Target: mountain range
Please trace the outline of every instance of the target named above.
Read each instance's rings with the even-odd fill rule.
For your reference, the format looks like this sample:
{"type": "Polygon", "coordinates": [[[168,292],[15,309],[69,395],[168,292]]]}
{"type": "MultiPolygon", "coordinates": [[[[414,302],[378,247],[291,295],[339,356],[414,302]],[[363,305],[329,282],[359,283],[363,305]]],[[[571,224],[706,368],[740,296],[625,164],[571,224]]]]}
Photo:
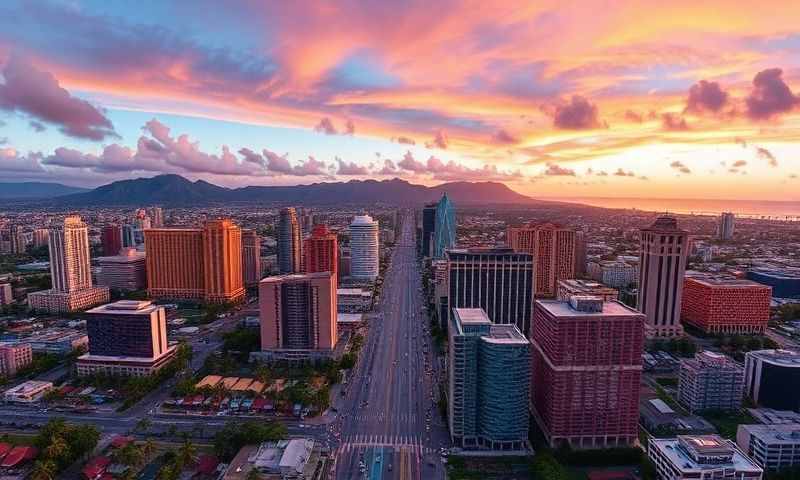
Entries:
{"type": "Polygon", "coordinates": [[[454,202],[464,204],[530,203],[535,200],[515,192],[500,182],[452,182],[430,187],[413,184],[401,179],[383,180],[353,180],[346,182],[333,182],[291,186],[250,186],[238,188],[228,188],[215,185],[202,180],[191,181],[179,175],[168,174],[153,177],[118,181],[88,191],[51,198],[51,202],[67,205],[134,205],[151,204],[174,205],[196,205],[206,203],[235,202],[269,202],[315,204],[379,202],[393,204],[416,204],[438,200],[445,191],[454,202]]]}
{"type": "Polygon", "coordinates": [[[89,191],[89,189],[69,186],[57,183],[34,182],[8,183],[0,183],[0,199],[44,199],[79,193],[84,193],[89,191]]]}

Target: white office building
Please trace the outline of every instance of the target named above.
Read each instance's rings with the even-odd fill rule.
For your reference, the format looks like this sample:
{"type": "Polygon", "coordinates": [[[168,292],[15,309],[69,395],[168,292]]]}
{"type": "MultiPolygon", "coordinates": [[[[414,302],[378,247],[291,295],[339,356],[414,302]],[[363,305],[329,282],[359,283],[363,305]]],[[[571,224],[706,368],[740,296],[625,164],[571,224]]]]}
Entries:
{"type": "Polygon", "coordinates": [[[378,277],[380,253],[379,246],[379,224],[370,215],[364,215],[360,216],[356,216],[349,227],[350,237],[351,263],[350,276],[354,279],[373,281],[378,277]]]}
{"type": "Polygon", "coordinates": [[[751,425],[739,425],[737,433],[737,443],[740,449],[763,468],[767,470],[779,470],[785,468],[800,466],[800,424],[766,425],[755,424],[751,425]]]}

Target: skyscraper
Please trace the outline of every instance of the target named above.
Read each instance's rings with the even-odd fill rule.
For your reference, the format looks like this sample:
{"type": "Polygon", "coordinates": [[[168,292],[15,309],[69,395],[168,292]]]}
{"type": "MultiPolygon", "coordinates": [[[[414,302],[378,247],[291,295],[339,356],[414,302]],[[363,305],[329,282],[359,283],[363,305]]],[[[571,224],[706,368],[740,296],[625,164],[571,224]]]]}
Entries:
{"type": "Polygon", "coordinates": [[[530,368],[530,343],[514,325],[494,325],[482,309],[457,308],[453,311],[452,322],[449,329],[448,354],[448,420],[451,437],[458,447],[469,449],[512,450],[528,450],[530,368]]]}
{"type": "Polygon", "coordinates": [[[122,248],[122,231],[118,224],[105,225],[101,232],[101,242],[103,250],[103,254],[106,256],[117,256],[122,248]]]}
{"type": "Polygon", "coordinates": [[[372,281],[376,279],[379,273],[380,248],[379,243],[379,227],[378,222],[374,220],[368,215],[356,216],[349,227],[350,236],[351,258],[351,269],[350,276],[354,279],[372,281]]]}
{"type": "Polygon", "coordinates": [[[291,207],[280,210],[277,233],[278,241],[278,260],[279,272],[283,274],[290,273],[299,273],[301,270],[301,262],[302,258],[301,249],[301,229],[295,209],[291,207]]]}
{"type": "Polygon", "coordinates": [[[246,229],[242,229],[242,259],[244,280],[245,286],[253,286],[258,284],[262,276],[262,272],[260,258],[260,238],[254,230],[246,229]]]}
{"type": "Polygon", "coordinates": [[[535,296],[547,298],[556,297],[558,280],[575,278],[575,266],[576,232],[550,223],[546,224],[520,227],[507,227],[507,245],[516,251],[533,254],[535,265],[535,296]]]}
{"type": "Polygon", "coordinates": [[[639,413],[638,409],[644,335],[644,315],[618,302],[604,302],[600,297],[582,297],[572,296],[569,302],[550,300],[536,300],[531,338],[533,349],[532,405],[534,417],[552,447],[568,444],[575,448],[601,448],[630,445],[637,439],[639,413]]]}
{"type": "Polygon", "coordinates": [[[285,359],[293,360],[330,357],[337,341],[336,315],[337,309],[337,301],[335,284],[332,272],[319,272],[317,273],[280,275],[266,278],[259,283],[259,298],[262,358],[269,360],[285,359]]]}
{"type": "Polygon", "coordinates": [[[534,266],[533,257],[526,253],[519,253],[507,248],[472,248],[447,250],[449,295],[447,301],[448,315],[452,315],[452,308],[482,308],[494,323],[516,325],[519,330],[527,336],[530,328],[531,310],[533,295],[533,274],[534,266]]]}
{"type": "Polygon", "coordinates": [[[89,342],[89,352],[77,359],[76,368],[79,375],[102,373],[114,375],[139,376],[150,375],[166,365],[174,355],[176,347],[168,344],[165,308],[148,301],[122,300],[95,308],[86,312],[87,331],[89,342]]]}
{"type": "Polygon", "coordinates": [[[137,244],[134,225],[126,224],[122,226],[122,246],[136,248],[137,244]]]}
{"type": "Polygon", "coordinates": [[[57,227],[50,230],[49,247],[52,290],[31,293],[28,298],[31,308],[45,310],[52,312],[68,312],[83,309],[107,301],[109,297],[108,287],[94,287],[92,283],[88,228],[78,215],[70,215],[65,218],[63,227],[57,227]]]}
{"type": "Polygon", "coordinates": [[[229,220],[209,220],[202,229],[190,228],[179,229],[171,228],[145,230],[145,236],[148,288],[149,295],[157,298],[199,300],[210,302],[236,302],[242,299],[244,295],[241,230],[229,220]]]}
{"type": "Polygon", "coordinates": [[[132,248],[126,248],[119,251],[118,255],[99,257],[96,259],[100,268],[96,275],[98,285],[106,286],[112,289],[123,291],[131,291],[140,290],[146,287],[146,265],[145,254],[132,248]]]}
{"type": "Polygon", "coordinates": [[[456,231],[457,227],[454,207],[445,192],[436,206],[435,217],[435,225],[433,235],[432,257],[438,259],[444,257],[445,250],[454,247],[456,242],[456,231]]]}
{"type": "Polygon", "coordinates": [[[36,247],[44,246],[48,245],[49,241],[49,230],[44,228],[40,228],[33,231],[33,245],[36,247]]]}
{"type": "Polygon", "coordinates": [[[148,209],[148,215],[151,220],[151,228],[162,228],[164,225],[164,220],[163,211],[161,207],[152,207],[148,209]]]}
{"type": "Polygon", "coordinates": [[[683,330],[680,321],[681,302],[684,282],[684,274],[689,250],[688,233],[678,228],[677,219],[669,216],[661,216],[649,227],[641,230],[640,237],[639,288],[638,293],[637,309],[647,316],[646,332],[648,337],[673,337],[683,335],[683,330]]]}
{"type": "Polygon", "coordinates": [[[422,213],[422,227],[421,231],[422,237],[420,245],[422,252],[421,251],[423,257],[430,257],[432,254],[432,246],[434,242],[434,234],[436,223],[436,214],[437,204],[433,203],[434,204],[429,204],[424,207],[422,213]]]}
{"type": "Polygon", "coordinates": [[[9,228],[9,238],[11,246],[11,253],[16,254],[24,254],[26,250],[26,241],[24,233],[22,228],[18,225],[11,225],[9,228]]]}
{"type": "Polygon", "coordinates": [[[310,237],[305,239],[303,248],[304,258],[304,264],[306,273],[324,272],[328,271],[333,273],[334,280],[336,280],[338,275],[338,243],[337,234],[329,230],[326,225],[316,225],[313,229],[310,237]]]}
{"type": "Polygon", "coordinates": [[[720,215],[719,221],[718,228],[717,232],[719,240],[725,241],[729,241],[733,239],[734,234],[735,230],[735,215],[730,212],[725,212],[720,215]]]}

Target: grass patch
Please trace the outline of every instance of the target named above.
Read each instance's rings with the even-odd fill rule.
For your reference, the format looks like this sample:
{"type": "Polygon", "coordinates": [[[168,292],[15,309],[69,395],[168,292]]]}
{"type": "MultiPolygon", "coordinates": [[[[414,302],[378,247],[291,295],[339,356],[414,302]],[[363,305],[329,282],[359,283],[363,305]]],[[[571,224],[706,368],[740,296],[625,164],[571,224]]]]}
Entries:
{"type": "Polygon", "coordinates": [[[701,416],[711,423],[718,431],[721,436],[728,439],[732,439],[736,437],[739,424],[752,424],[759,423],[745,410],[734,411],[708,410],[701,413],[701,416]]]}

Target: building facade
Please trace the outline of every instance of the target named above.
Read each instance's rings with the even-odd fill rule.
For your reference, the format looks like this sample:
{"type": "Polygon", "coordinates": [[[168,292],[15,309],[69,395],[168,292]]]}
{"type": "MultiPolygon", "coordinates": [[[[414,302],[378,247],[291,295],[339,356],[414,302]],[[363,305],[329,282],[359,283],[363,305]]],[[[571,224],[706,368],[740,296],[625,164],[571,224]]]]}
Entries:
{"type": "Polygon", "coordinates": [[[146,288],[146,261],[145,254],[132,248],[126,248],[118,251],[118,255],[106,257],[98,257],[97,260],[99,267],[97,274],[97,281],[98,285],[105,286],[111,289],[123,291],[134,291],[146,288]]]}
{"type": "Polygon", "coordinates": [[[339,250],[337,234],[333,232],[324,224],[319,224],[313,227],[310,237],[305,239],[303,248],[304,260],[304,265],[306,273],[326,272],[333,272],[334,279],[338,279],[339,265],[339,250]]]}
{"type": "Polygon", "coordinates": [[[169,345],[167,334],[165,308],[147,301],[122,300],[95,308],[86,312],[87,329],[89,352],[76,360],[76,368],[79,375],[87,375],[101,373],[112,375],[137,376],[151,375],[167,364],[174,356],[176,347],[169,345]]]}
{"type": "Polygon", "coordinates": [[[694,480],[701,479],[738,480],[761,480],[763,476],[763,469],[746,456],[732,441],[723,439],[717,435],[687,436],[672,438],[651,438],[649,442],[648,456],[655,465],[659,480],[694,480]]]}
{"type": "Polygon", "coordinates": [[[725,241],[729,241],[733,239],[735,230],[735,215],[730,212],[725,212],[720,215],[717,231],[718,236],[719,240],[725,241]]]}
{"type": "MultiPolygon", "coordinates": [[[[534,282],[534,266],[532,254],[518,253],[508,248],[472,248],[447,250],[448,288],[448,316],[452,315],[452,308],[482,308],[494,323],[516,325],[523,334],[529,335],[534,282]]],[[[447,318],[448,325],[452,318],[447,318]]]]}
{"type": "Polygon", "coordinates": [[[744,370],[741,366],[724,355],[708,351],[697,353],[694,358],[681,361],[678,389],[678,401],[692,413],[713,409],[730,411],[737,410],[741,407],[743,397],[744,377],[744,370]]]}
{"type": "Polygon", "coordinates": [[[0,342],[0,376],[7,379],[12,377],[21,369],[31,364],[33,359],[32,347],[28,343],[5,344],[0,342]]]}
{"type": "Polygon", "coordinates": [[[531,341],[533,349],[532,376],[532,411],[550,446],[554,448],[566,444],[574,448],[602,448],[632,445],[638,437],[640,381],[642,370],[642,355],[644,340],[644,315],[618,302],[603,302],[601,298],[573,296],[569,302],[553,300],[540,300],[535,303],[531,341]]]}
{"type": "Polygon", "coordinates": [[[28,294],[29,306],[35,310],[47,311],[51,313],[65,313],[84,309],[108,301],[109,293],[108,287],[97,287],[92,284],[88,228],[78,215],[70,215],[65,218],[63,226],[51,229],[49,239],[50,269],[53,289],[28,294]]]}
{"type": "Polygon", "coordinates": [[[535,265],[535,297],[540,298],[555,298],[557,291],[557,284],[559,280],[575,278],[575,257],[576,235],[574,230],[551,224],[543,224],[520,227],[508,227],[506,232],[507,246],[518,252],[528,253],[533,256],[535,265]]]}
{"type": "Polygon", "coordinates": [[[148,293],[152,298],[194,300],[216,303],[227,302],[235,303],[243,299],[245,292],[243,278],[241,229],[228,219],[207,221],[202,229],[188,228],[146,229],[145,235],[146,264],[148,293]]]}
{"type": "Polygon", "coordinates": [[[437,204],[433,203],[424,206],[422,213],[422,223],[421,232],[422,238],[420,244],[423,257],[430,257],[433,251],[432,246],[434,242],[434,235],[436,223],[436,210],[437,204]]]}
{"type": "Polygon", "coordinates": [[[351,264],[350,277],[357,280],[375,281],[379,274],[380,253],[379,234],[379,227],[378,222],[368,215],[355,216],[349,227],[351,264]]]}
{"type": "Polygon", "coordinates": [[[259,282],[259,299],[262,359],[270,360],[301,360],[331,357],[338,338],[336,325],[337,299],[334,280],[331,271],[305,274],[292,274],[268,277],[259,282]]]}
{"type": "Polygon", "coordinates": [[[594,296],[602,298],[604,301],[609,302],[618,300],[619,296],[618,290],[606,286],[596,281],[574,279],[560,280],[558,283],[557,300],[564,301],[568,301],[571,296],[594,296]]]}
{"type": "Polygon", "coordinates": [[[787,350],[761,350],[747,352],[745,356],[745,395],[759,406],[779,410],[789,410],[800,412],[800,353],[787,350]]]}
{"type": "Polygon", "coordinates": [[[494,325],[482,309],[455,308],[449,332],[448,355],[448,420],[452,441],[461,448],[515,451],[528,450],[529,401],[530,373],[528,366],[530,359],[530,343],[514,325],[494,325]]]}
{"type": "Polygon", "coordinates": [[[436,259],[444,258],[445,250],[453,248],[456,243],[457,226],[456,222],[455,209],[452,203],[445,193],[436,205],[435,216],[435,224],[433,234],[432,257],[436,259]]]}
{"type": "Polygon", "coordinates": [[[299,273],[302,271],[302,248],[301,243],[302,239],[301,228],[295,208],[289,207],[281,210],[279,214],[279,219],[277,231],[277,239],[278,243],[277,247],[279,272],[282,274],[299,273]]]}
{"type": "Polygon", "coordinates": [[[611,287],[618,288],[624,288],[630,285],[638,283],[638,271],[636,266],[620,261],[603,261],[599,262],[592,262],[588,264],[587,269],[588,276],[593,279],[611,287]]]}
{"type": "Polygon", "coordinates": [[[0,283],[0,306],[10,304],[14,302],[13,291],[11,284],[7,283],[0,283]]]}
{"type": "Polygon", "coordinates": [[[261,258],[260,260],[261,243],[260,238],[254,230],[247,229],[243,229],[241,234],[242,236],[242,263],[244,284],[247,286],[256,286],[262,277],[261,258]]]}
{"type": "Polygon", "coordinates": [[[121,226],[114,224],[104,226],[101,232],[101,241],[103,253],[106,256],[114,256],[119,255],[119,253],[122,248],[122,231],[121,226]]]}
{"type": "Polygon", "coordinates": [[[800,424],[769,425],[739,425],[736,439],[738,447],[766,471],[775,471],[800,466],[800,424]]]}
{"type": "Polygon", "coordinates": [[[681,306],[681,317],[683,322],[710,334],[763,334],[766,330],[770,315],[770,305],[772,293],[771,287],[747,280],[735,279],[708,279],[687,277],[684,282],[683,296],[681,306]]]}
{"type": "Polygon", "coordinates": [[[661,216],[650,227],[642,229],[640,233],[640,261],[639,286],[637,302],[637,309],[645,314],[647,319],[647,337],[674,337],[683,335],[683,329],[680,323],[680,313],[685,271],[689,249],[688,233],[678,228],[677,220],[673,217],[661,216]]]}

